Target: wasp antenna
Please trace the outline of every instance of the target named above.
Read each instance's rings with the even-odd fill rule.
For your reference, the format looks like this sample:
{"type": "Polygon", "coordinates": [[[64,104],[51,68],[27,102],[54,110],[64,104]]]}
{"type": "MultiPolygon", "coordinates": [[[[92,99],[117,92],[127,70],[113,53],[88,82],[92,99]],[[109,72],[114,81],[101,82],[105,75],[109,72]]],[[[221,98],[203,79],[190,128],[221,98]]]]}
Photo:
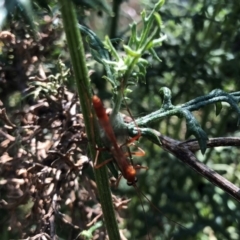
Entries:
{"type": "Polygon", "coordinates": [[[139,198],[140,202],[141,205],[144,213],[145,221],[145,225],[147,229],[147,235],[149,240],[151,239],[149,233],[149,228],[146,217],[146,212],[144,208],[142,199],[141,194],[142,194],[140,190],[139,189],[136,184],[131,185],[133,186],[139,198]]]}
{"type": "Polygon", "coordinates": [[[162,215],[171,222],[174,223],[174,224],[179,226],[184,229],[189,229],[179,223],[173,220],[168,217],[158,208],[154,205],[144,193],[139,190],[139,193],[148,201],[151,206],[155,209],[162,215]]]}

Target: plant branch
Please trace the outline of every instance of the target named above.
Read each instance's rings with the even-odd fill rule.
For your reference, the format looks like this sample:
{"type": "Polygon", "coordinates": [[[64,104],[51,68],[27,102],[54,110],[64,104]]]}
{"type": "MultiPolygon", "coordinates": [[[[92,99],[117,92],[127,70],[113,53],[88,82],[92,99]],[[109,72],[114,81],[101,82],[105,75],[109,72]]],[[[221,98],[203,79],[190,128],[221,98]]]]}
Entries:
{"type": "MultiPolygon", "coordinates": [[[[207,166],[203,163],[199,161],[195,155],[195,152],[201,149],[196,139],[181,142],[166,136],[162,135],[160,132],[153,130],[155,135],[159,138],[157,142],[149,133],[149,129],[141,128],[141,135],[147,138],[173,155],[179,160],[185,164],[189,166],[194,170],[212,183],[220,188],[227,193],[240,202],[240,188],[235,185],[207,166]]],[[[221,146],[240,146],[240,138],[236,137],[234,138],[223,137],[221,138],[213,138],[207,141],[207,148],[211,148],[221,146]]],[[[138,127],[134,131],[139,132],[138,127]]]]}
{"type": "Polygon", "coordinates": [[[118,0],[114,0],[113,3],[112,12],[113,10],[114,16],[111,18],[110,29],[109,35],[110,39],[116,38],[116,34],[118,27],[119,13],[119,9],[122,2],[123,1],[118,0]]]}
{"type": "MultiPolygon", "coordinates": [[[[78,92],[81,105],[81,109],[83,114],[87,134],[90,144],[89,145],[92,159],[95,159],[96,154],[96,150],[93,143],[100,143],[100,139],[96,125],[93,120],[94,113],[92,112],[91,101],[91,90],[87,67],[86,68],[85,55],[81,35],[78,26],[77,18],[74,5],[73,5],[72,1],[64,0],[59,0],[63,23],[67,41],[72,63],[78,92]]],[[[108,233],[110,239],[118,240],[120,237],[118,228],[115,217],[109,185],[107,171],[106,166],[94,170],[99,195],[105,222],[108,233]]]]}
{"type": "MultiPolygon", "coordinates": [[[[222,91],[218,89],[217,89],[204,96],[198,97],[197,98],[186,103],[178,106],[173,106],[172,104],[170,108],[170,104],[167,105],[167,112],[166,110],[165,103],[163,103],[162,107],[158,110],[146,116],[136,119],[135,122],[138,126],[143,126],[148,124],[152,122],[158,121],[165,118],[170,116],[177,115],[177,114],[180,109],[184,109],[190,111],[195,111],[205,106],[219,102],[228,102],[237,112],[240,116],[240,110],[237,104],[240,100],[240,92],[229,93],[229,94],[222,91]]],[[[134,125],[134,123],[131,123],[132,128],[134,125]]]]}
{"type": "Polygon", "coordinates": [[[195,117],[191,112],[196,110],[207,105],[215,103],[216,109],[216,114],[218,115],[222,108],[222,102],[227,102],[234,110],[238,115],[238,126],[240,121],[240,109],[238,105],[240,98],[240,92],[230,93],[225,92],[219,89],[215,89],[208,94],[204,96],[197,97],[197,98],[186,103],[181,105],[175,106],[171,103],[171,91],[166,87],[160,88],[160,95],[162,99],[162,105],[160,109],[148,115],[141,118],[136,119],[134,123],[130,123],[128,126],[129,130],[135,126],[136,123],[139,126],[144,126],[154,121],[160,120],[167,117],[172,116],[176,116],[180,118],[185,118],[186,120],[187,131],[186,134],[187,137],[194,135],[197,139],[201,149],[201,152],[204,154],[207,147],[206,143],[208,139],[207,135],[198,122],[195,117]]]}

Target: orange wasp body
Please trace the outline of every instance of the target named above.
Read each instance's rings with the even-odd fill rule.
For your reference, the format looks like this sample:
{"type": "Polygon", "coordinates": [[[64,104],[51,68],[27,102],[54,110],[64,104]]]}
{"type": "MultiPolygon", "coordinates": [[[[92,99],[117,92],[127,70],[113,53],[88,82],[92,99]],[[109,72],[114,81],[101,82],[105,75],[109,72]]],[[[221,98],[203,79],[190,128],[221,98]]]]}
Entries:
{"type": "Polygon", "coordinates": [[[123,177],[127,180],[129,186],[135,184],[136,180],[136,170],[133,165],[129,162],[124,152],[121,147],[119,147],[114,131],[110,122],[109,116],[107,115],[106,110],[103,105],[101,100],[95,95],[92,98],[92,103],[101,126],[104,130],[108,139],[112,144],[112,146],[111,151],[114,157],[121,172],[123,177]]]}

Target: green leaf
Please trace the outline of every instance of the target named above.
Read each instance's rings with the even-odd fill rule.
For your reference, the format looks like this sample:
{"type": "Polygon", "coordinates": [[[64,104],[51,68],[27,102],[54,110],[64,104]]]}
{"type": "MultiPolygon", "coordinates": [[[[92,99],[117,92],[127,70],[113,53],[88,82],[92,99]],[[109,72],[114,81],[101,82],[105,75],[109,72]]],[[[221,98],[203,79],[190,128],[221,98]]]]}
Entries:
{"type": "Polygon", "coordinates": [[[123,47],[126,53],[131,56],[134,57],[140,57],[141,55],[142,54],[137,51],[135,51],[132,49],[127,45],[123,45],[123,47]]]}
{"type": "Polygon", "coordinates": [[[162,25],[162,21],[161,17],[159,13],[155,12],[154,15],[156,22],[157,20],[157,25],[160,26],[162,25]]]}
{"type": "Polygon", "coordinates": [[[161,60],[158,56],[155,50],[154,49],[150,49],[149,51],[152,57],[156,60],[160,62],[163,62],[161,60]]]}
{"type": "Polygon", "coordinates": [[[165,0],[161,0],[157,3],[156,4],[154,8],[155,11],[161,10],[160,9],[163,5],[165,2],[165,0]]]}
{"type": "MultiPolygon", "coordinates": [[[[78,236],[81,236],[85,238],[86,239],[93,239],[93,233],[94,231],[102,226],[102,222],[98,222],[96,223],[91,227],[87,230],[83,230],[78,236]]],[[[78,238],[77,236],[76,240],[78,238]]]]}
{"type": "Polygon", "coordinates": [[[208,138],[206,133],[205,132],[201,127],[197,121],[192,114],[188,110],[184,110],[182,109],[181,113],[183,114],[186,120],[187,130],[186,134],[186,138],[192,135],[194,135],[198,141],[202,154],[204,154],[206,150],[207,146],[207,142],[208,138]]]}
{"type": "Polygon", "coordinates": [[[137,25],[134,21],[134,23],[130,25],[131,31],[130,40],[129,38],[128,45],[133,47],[138,41],[139,40],[137,36],[137,25]]]}
{"type": "Polygon", "coordinates": [[[162,145],[162,144],[157,134],[156,132],[155,134],[155,130],[148,128],[141,128],[141,131],[142,135],[146,136],[148,139],[160,146],[162,145]]]}
{"type": "Polygon", "coordinates": [[[212,96],[211,95],[215,97],[216,100],[218,100],[218,102],[223,101],[228,102],[235,111],[237,112],[238,116],[238,121],[237,125],[239,126],[240,122],[240,109],[238,105],[238,101],[230,94],[225,92],[220,89],[216,89],[209,93],[211,94],[208,95],[212,96]]]}
{"type": "Polygon", "coordinates": [[[220,113],[222,109],[222,103],[221,102],[217,102],[216,104],[215,102],[216,110],[216,115],[217,117],[220,113]]]}

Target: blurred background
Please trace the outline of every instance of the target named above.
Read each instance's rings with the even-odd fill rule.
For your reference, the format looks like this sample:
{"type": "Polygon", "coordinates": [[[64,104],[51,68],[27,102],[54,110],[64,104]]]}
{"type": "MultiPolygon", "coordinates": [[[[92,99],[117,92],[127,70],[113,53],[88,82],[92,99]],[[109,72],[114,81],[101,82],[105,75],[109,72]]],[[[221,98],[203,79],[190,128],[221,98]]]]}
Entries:
{"type": "MultiPolygon", "coordinates": [[[[32,37],[32,30],[17,11],[6,24],[0,35],[0,85],[1,107],[5,107],[11,121],[19,127],[11,130],[5,126],[7,121],[0,123],[1,133],[0,190],[1,239],[15,239],[26,238],[40,232],[49,231],[47,223],[43,223],[33,214],[45,214],[50,205],[43,201],[47,190],[48,197],[54,195],[49,183],[60,184],[57,188],[61,196],[59,200],[61,212],[69,216],[68,221],[81,226],[79,230],[59,219],[56,229],[59,239],[105,239],[104,230],[97,231],[89,238],[77,237],[79,232],[87,228],[86,224],[101,212],[97,202],[90,193],[93,188],[83,184],[92,183],[91,170],[82,163],[81,176],[74,174],[67,175],[67,169],[64,165],[66,176],[61,180],[55,178],[56,173],[52,166],[57,157],[49,154],[48,150],[59,149],[65,153],[71,146],[63,146],[66,140],[80,133],[81,152],[74,157],[81,159],[80,155],[88,155],[86,137],[82,136],[85,129],[78,111],[79,105],[74,97],[75,92],[70,61],[58,6],[56,1],[48,1],[42,6],[39,1],[33,1],[35,20],[38,26],[38,41],[32,37]],[[67,118],[65,114],[69,102],[76,105],[76,110],[67,118]],[[44,173],[41,191],[37,182],[39,178],[39,172],[44,173]],[[74,120],[79,128],[71,131],[71,137],[65,132],[74,125],[74,120]],[[39,164],[39,170],[34,171],[29,175],[29,168],[39,164]],[[25,195],[24,201],[14,205],[15,200],[25,195]],[[29,130],[29,125],[38,127],[40,131],[29,130]],[[44,166],[51,166],[51,170],[46,174],[44,166]],[[31,189],[28,195],[23,194],[27,187],[31,189]],[[7,206],[3,201],[12,201],[12,205],[7,206]],[[51,145],[56,139],[60,139],[57,145],[51,145]],[[8,136],[4,132],[14,136],[14,141],[8,136]],[[97,212],[92,212],[88,208],[95,208],[97,212]],[[84,218],[85,212],[91,215],[84,218]],[[50,182],[44,182],[48,176],[50,182]]],[[[172,92],[172,104],[179,105],[218,88],[228,92],[238,91],[240,84],[240,22],[239,18],[240,6],[239,1],[205,1],[170,0],[165,2],[160,12],[164,26],[162,30],[167,36],[167,40],[156,50],[161,62],[156,61],[146,54],[145,58],[149,61],[145,83],[140,82],[129,95],[128,107],[135,118],[146,115],[160,108],[161,102],[159,91],[160,87],[168,87],[172,92]]],[[[147,232],[151,239],[199,239],[203,240],[228,239],[240,239],[240,214],[238,202],[162,149],[141,138],[139,145],[147,154],[143,157],[134,159],[133,161],[149,167],[147,171],[141,170],[138,174],[138,187],[162,213],[158,212],[144,199],[142,205],[137,192],[122,179],[118,188],[113,188],[113,193],[120,198],[131,199],[126,210],[120,209],[118,216],[123,235],[128,239],[147,239],[147,232]]],[[[137,0],[121,1],[114,0],[110,4],[115,6],[117,13],[115,19],[100,10],[78,9],[79,22],[90,27],[102,41],[107,34],[113,39],[122,39],[115,43],[118,50],[123,52],[122,43],[129,39],[129,26],[134,20],[141,32],[141,11],[145,8],[147,13],[152,10],[156,1],[137,0]]],[[[214,104],[193,113],[209,137],[239,136],[237,115],[227,104],[223,104],[223,109],[217,117],[214,104]]],[[[240,182],[240,166],[238,162],[239,149],[235,147],[220,147],[207,150],[205,154],[196,153],[199,160],[238,186],[240,182]]],[[[87,42],[86,47],[86,57],[89,70],[93,70],[91,80],[95,91],[107,106],[111,106],[111,88],[103,78],[104,72],[102,66],[91,58],[87,42]]],[[[177,140],[185,140],[186,127],[184,121],[174,116],[149,126],[177,140]]],[[[60,168],[58,163],[56,171],[60,168]]]]}

